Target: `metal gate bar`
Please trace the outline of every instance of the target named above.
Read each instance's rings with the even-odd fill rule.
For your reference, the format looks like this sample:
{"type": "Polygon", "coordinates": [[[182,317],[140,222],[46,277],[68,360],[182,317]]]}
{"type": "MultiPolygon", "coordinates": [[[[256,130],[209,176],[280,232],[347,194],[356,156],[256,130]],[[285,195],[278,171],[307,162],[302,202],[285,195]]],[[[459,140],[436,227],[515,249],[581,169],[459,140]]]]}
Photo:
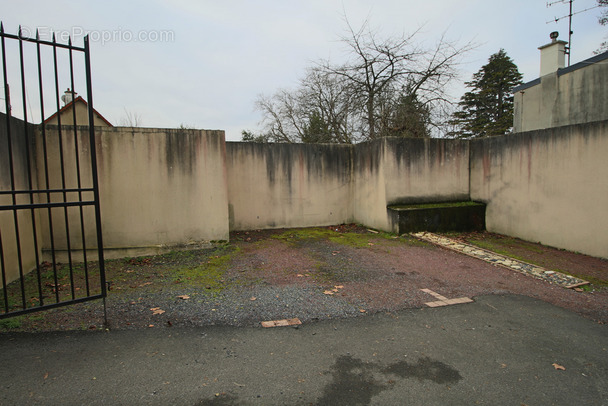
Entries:
{"type": "Polygon", "coordinates": [[[84,47],[73,46],[70,38],[67,45],[58,43],[54,35],[51,41],[41,40],[37,30],[35,39],[23,37],[20,27],[18,35],[4,33],[4,26],[0,22],[0,39],[6,115],[6,142],[0,149],[7,148],[9,178],[0,191],[0,199],[10,195],[9,201],[0,202],[0,215],[13,211],[11,215],[0,217],[0,242],[1,296],[0,319],[12,316],[103,298],[105,310],[106,285],[98,185],[89,40],[88,36],[84,38],[84,47]],[[52,135],[57,137],[54,145],[44,122],[37,131],[29,124],[26,70],[24,43],[35,43],[40,117],[45,120],[45,108],[42,47],[50,47],[53,53],[52,66],[54,85],[53,99],[57,112],[57,125],[52,135]],[[18,56],[23,120],[14,117],[11,104],[6,40],[16,40],[19,48],[18,56]],[[68,131],[61,123],[59,56],[60,51],[67,50],[70,89],[72,97],[72,124],[68,131]],[[74,52],[84,55],[84,71],[88,110],[88,123],[76,123],[74,52]],[[22,156],[25,155],[25,175],[21,174],[19,183],[16,178],[18,174],[15,165],[15,144],[20,136],[24,137],[22,156]],[[97,262],[87,258],[87,228],[91,228],[89,217],[94,217],[97,262]],[[51,183],[50,150],[55,145],[58,152],[59,173],[52,173],[59,180],[59,188],[51,183]],[[87,147],[80,148],[79,131],[88,131],[88,153],[82,160],[80,155],[87,147]],[[66,265],[58,263],[59,244],[64,244],[68,260],[66,265]],[[75,170],[75,184],[68,184],[66,169],[69,162],[75,170]],[[90,171],[90,185],[85,187],[81,171],[88,167],[90,171]],[[50,262],[42,260],[42,250],[50,247],[50,262]],[[82,250],[82,265],[78,266],[73,252],[82,250]],[[77,221],[80,227],[75,226],[74,215],[70,221],[70,209],[78,209],[77,221]],[[9,244],[16,249],[16,262],[7,251],[9,244]],[[72,233],[76,228],[80,243],[74,243],[72,233]],[[93,216],[85,216],[86,207],[93,208],[93,216]],[[31,144],[43,160],[34,158],[31,144]],[[9,263],[13,265],[15,276],[9,275],[9,263]],[[74,150],[66,151],[68,142],[73,142],[74,150]],[[6,183],[10,184],[10,190],[6,190],[6,183]],[[43,235],[46,230],[48,241],[43,235]]]}

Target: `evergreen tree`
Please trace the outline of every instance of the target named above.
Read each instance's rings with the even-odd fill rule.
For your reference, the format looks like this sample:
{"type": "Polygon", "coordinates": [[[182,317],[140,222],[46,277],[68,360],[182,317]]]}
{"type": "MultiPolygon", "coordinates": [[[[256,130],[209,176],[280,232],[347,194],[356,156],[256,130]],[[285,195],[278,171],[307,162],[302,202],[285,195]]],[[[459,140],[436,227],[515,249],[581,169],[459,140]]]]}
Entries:
{"type": "Polygon", "coordinates": [[[331,132],[329,126],[319,112],[315,110],[312,113],[308,121],[308,124],[305,125],[302,132],[302,142],[307,143],[330,143],[333,141],[331,132]]]}
{"type": "Polygon", "coordinates": [[[426,138],[430,137],[430,124],[431,120],[429,107],[420,101],[415,93],[408,87],[403,89],[393,106],[387,127],[386,135],[389,136],[419,138],[426,138]]]}
{"type": "Polygon", "coordinates": [[[245,142],[250,142],[265,143],[270,142],[270,137],[271,136],[262,134],[258,135],[255,134],[251,131],[246,130],[242,130],[241,135],[242,133],[242,141],[245,142]]]}
{"type": "Polygon", "coordinates": [[[514,62],[508,56],[502,48],[498,53],[491,55],[488,63],[481,68],[466,85],[473,90],[464,94],[458,104],[460,109],[454,113],[451,123],[459,129],[450,135],[460,138],[494,136],[508,133],[512,127],[513,117],[513,88],[522,83],[522,76],[514,62]]]}

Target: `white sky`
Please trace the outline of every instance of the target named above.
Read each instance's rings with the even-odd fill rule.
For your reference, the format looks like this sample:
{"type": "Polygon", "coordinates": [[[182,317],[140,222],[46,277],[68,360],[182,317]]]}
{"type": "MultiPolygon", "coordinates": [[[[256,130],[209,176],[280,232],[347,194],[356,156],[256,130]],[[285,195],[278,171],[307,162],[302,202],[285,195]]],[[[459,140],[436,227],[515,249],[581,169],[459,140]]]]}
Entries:
{"type": "MultiPolygon", "coordinates": [[[[0,0],[5,31],[15,34],[20,24],[27,33],[38,28],[42,37],[49,40],[51,31],[58,33],[58,41],[67,33],[72,33],[74,45],[82,45],[83,32],[89,32],[91,37],[94,107],[113,124],[120,125],[126,110],[141,117],[144,127],[177,127],[183,125],[196,128],[225,130],[227,140],[240,140],[242,129],[258,130],[261,117],[254,109],[254,101],[259,94],[271,94],[280,88],[293,88],[308,66],[324,57],[338,63],[344,56],[344,46],[336,40],[345,32],[344,14],[356,28],[366,19],[384,35],[410,33],[422,27],[417,39],[432,46],[444,32],[447,39],[464,45],[472,41],[479,46],[464,56],[460,69],[462,81],[450,90],[457,101],[465,90],[463,84],[502,47],[518,66],[527,82],[539,76],[539,46],[550,42],[549,32],[560,31],[560,39],[567,40],[568,18],[549,24],[545,23],[568,14],[568,2],[547,7],[545,0],[322,0],[176,0],[172,1],[146,0],[69,1],[65,0],[0,0]]],[[[600,8],[573,16],[572,63],[589,58],[608,33],[597,21],[600,8]]],[[[574,0],[574,12],[595,6],[596,0],[574,0]]],[[[85,88],[76,90],[85,97],[85,88]]]]}

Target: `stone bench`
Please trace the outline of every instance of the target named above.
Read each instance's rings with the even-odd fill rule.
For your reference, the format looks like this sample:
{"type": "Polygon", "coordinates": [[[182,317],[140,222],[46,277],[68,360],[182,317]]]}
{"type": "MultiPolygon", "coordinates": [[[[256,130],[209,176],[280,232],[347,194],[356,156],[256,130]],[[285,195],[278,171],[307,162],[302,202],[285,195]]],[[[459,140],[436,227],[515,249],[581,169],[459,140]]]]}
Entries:
{"type": "Polygon", "coordinates": [[[389,216],[393,224],[398,225],[398,234],[423,231],[436,232],[461,231],[479,231],[485,229],[485,204],[471,201],[465,201],[463,202],[451,202],[419,204],[392,205],[388,207],[389,216]]]}

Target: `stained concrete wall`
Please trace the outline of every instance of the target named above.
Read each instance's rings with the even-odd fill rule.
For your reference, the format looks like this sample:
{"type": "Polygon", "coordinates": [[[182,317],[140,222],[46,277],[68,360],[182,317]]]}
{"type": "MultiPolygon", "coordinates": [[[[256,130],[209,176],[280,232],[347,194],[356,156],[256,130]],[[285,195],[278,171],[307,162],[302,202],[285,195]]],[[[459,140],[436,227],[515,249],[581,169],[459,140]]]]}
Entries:
{"type": "Polygon", "coordinates": [[[468,199],[468,146],[467,141],[385,138],[356,145],[227,143],[227,165],[229,194],[230,228],[235,230],[326,225],[355,221],[386,231],[396,230],[397,225],[392,223],[386,205],[421,201],[434,202],[468,199]]]}
{"type": "MultiPolygon", "coordinates": [[[[95,129],[103,238],[105,249],[117,249],[183,245],[228,239],[228,211],[225,160],[224,131],[108,127],[95,129]]],[[[47,146],[50,186],[55,187],[61,183],[59,159],[58,127],[47,126],[47,146]]],[[[66,164],[65,178],[67,188],[76,185],[75,154],[66,151],[75,151],[75,138],[71,135],[71,127],[63,127],[64,160],[66,164]]],[[[55,246],[59,249],[67,248],[64,211],[54,209],[53,216],[55,246]]],[[[72,250],[82,248],[78,208],[69,209],[70,242],[72,250]]],[[[89,148],[86,127],[80,127],[78,137],[81,162],[86,162],[85,158],[89,148]]],[[[90,249],[96,245],[95,228],[87,226],[86,244],[90,249]]],[[[83,167],[81,181],[83,188],[92,186],[90,172],[83,167]]],[[[85,209],[85,224],[91,225],[94,220],[93,207],[85,209]]],[[[38,144],[38,167],[42,169],[42,143],[41,139],[38,144]]],[[[44,248],[49,248],[50,237],[46,232],[44,248]]],[[[92,194],[88,191],[84,196],[85,200],[92,199],[92,194]]],[[[44,171],[40,170],[40,182],[44,182],[44,171]]],[[[53,199],[62,199],[62,195],[55,195],[53,199]]],[[[43,217],[43,223],[48,224],[48,220],[43,217]]]]}
{"type": "Polygon", "coordinates": [[[487,230],[603,258],[608,258],[608,164],[608,121],[603,121],[471,141],[471,199],[487,202],[486,221],[487,230]]]}
{"type": "Polygon", "coordinates": [[[519,132],[606,120],[608,116],[608,52],[567,68],[542,76],[541,78],[516,88],[514,94],[514,132],[519,132]]]}
{"type": "MultiPolygon", "coordinates": [[[[0,275],[4,274],[6,278],[6,283],[18,278],[20,269],[17,236],[18,231],[21,254],[21,268],[25,274],[36,266],[36,254],[33,227],[35,223],[39,227],[38,211],[33,212],[29,209],[21,209],[16,212],[17,216],[15,221],[15,212],[11,210],[0,210],[0,235],[2,243],[2,257],[4,265],[0,262],[0,275]]],[[[14,118],[10,119],[10,149],[13,153],[9,154],[9,140],[7,128],[7,115],[0,113],[0,191],[9,191],[14,189],[19,190],[29,190],[30,181],[36,187],[35,173],[30,177],[33,172],[28,169],[28,153],[32,148],[31,144],[36,127],[14,118]]],[[[30,194],[17,194],[14,199],[16,204],[30,204],[30,194]]],[[[13,205],[13,198],[11,194],[0,194],[0,206],[13,205]]]]}
{"type": "Polygon", "coordinates": [[[387,205],[426,202],[438,202],[468,200],[469,194],[469,179],[468,175],[469,157],[468,141],[458,140],[399,138],[385,138],[374,142],[358,144],[354,148],[355,153],[354,178],[355,187],[353,199],[355,203],[355,220],[371,227],[394,232],[398,232],[398,224],[393,223],[387,211],[387,205]]]}
{"type": "MultiPolygon", "coordinates": [[[[96,141],[104,244],[107,249],[117,248],[170,246],[229,239],[229,230],[316,226],[355,222],[386,231],[398,231],[387,211],[388,204],[434,202],[472,199],[487,203],[487,228],[492,231],[608,259],[608,164],[608,122],[604,121],[471,141],[432,139],[382,139],[356,145],[337,145],[226,143],[223,131],[125,128],[96,128],[96,141]]],[[[60,168],[61,158],[65,163],[65,187],[77,187],[76,150],[83,169],[80,180],[81,187],[91,187],[91,171],[85,170],[89,148],[87,128],[80,127],[75,137],[70,126],[63,130],[60,145],[58,127],[46,126],[46,144],[41,132],[37,133],[33,158],[37,176],[32,181],[42,188],[56,188],[63,184],[60,168]],[[44,163],[45,148],[49,159],[44,163]],[[63,159],[58,146],[63,145],[63,159]]],[[[48,209],[38,209],[33,218],[28,211],[19,212],[19,224],[22,230],[33,227],[32,218],[39,224],[40,247],[50,248],[48,209]]],[[[12,212],[1,212],[0,221],[8,271],[15,275],[15,245],[6,236],[14,227],[12,212]]],[[[17,184],[25,189],[27,180],[27,144],[20,138],[13,140],[17,184]]],[[[65,209],[57,208],[51,211],[55,248],[66,249],[65,209]]],[[[0,188],[10,189],[5,128],[0,121],[0,188]]],[[[79,208],[68,208],[71,249],[81,249],[79,208]]],[[[22,241],[26,267],[33,267],[33,240],[29,231],[22,241]]],[[[94,212],[91,206],[84,209],[85,229],[93,231],[94,212]]],[[[94,248],[97,238],[90,232],[86,236],[86,245],[94,248]]],[[[52,193],[51,201],[64,201],[63,193],[52,193]]],[[[66,200],[76,200],[78,194],[71,192],[65,195],[66,200]]],[[[92,200],[92,192],[84,192],[83,199],[92,200]]],[[[2,204],[10,204],[10,197],[2,196],[2,204]]],[[[39,194],[39,201],[46,202],[47,194],[39,194]]]]}
{"type": "Polygon", "coordinates": [[[230,229],[237,230],[328,225],[353,221],[352,210],[352,149],[349,145],[326,144],[269,144],[234,142],[228,142],[226,146],[227,154],[228,194],[230,221],[230,229]]]}

